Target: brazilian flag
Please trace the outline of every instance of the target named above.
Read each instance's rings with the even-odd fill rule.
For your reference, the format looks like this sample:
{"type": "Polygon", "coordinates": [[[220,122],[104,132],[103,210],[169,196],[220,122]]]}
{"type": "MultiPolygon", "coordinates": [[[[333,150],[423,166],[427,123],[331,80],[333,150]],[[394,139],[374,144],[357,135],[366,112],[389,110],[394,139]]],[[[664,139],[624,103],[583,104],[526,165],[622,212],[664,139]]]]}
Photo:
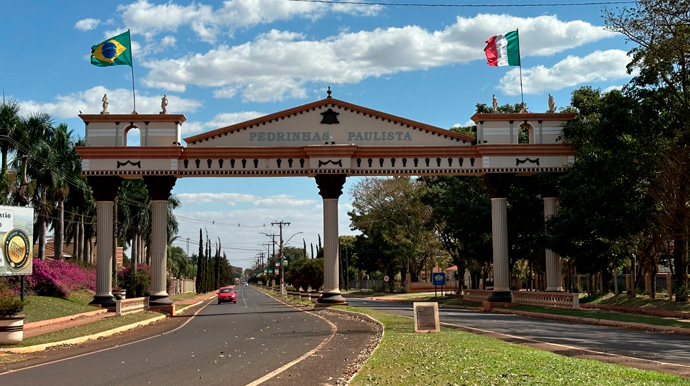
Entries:
{"type": "Polygon", "coordinates": [[[120,65],[127,65],[132,66],[131,42],[129,29],[128,31],[100,43],[91,47],[91,64],[101,67],[120,65]]]}

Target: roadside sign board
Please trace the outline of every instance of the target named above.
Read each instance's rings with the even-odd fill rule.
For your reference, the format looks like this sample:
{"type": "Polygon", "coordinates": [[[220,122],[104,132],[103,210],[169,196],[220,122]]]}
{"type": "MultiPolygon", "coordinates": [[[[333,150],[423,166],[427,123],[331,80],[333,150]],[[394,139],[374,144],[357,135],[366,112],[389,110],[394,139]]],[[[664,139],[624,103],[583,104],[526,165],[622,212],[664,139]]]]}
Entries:
{"type": "Polygon", "coordinates": [[[432,277],[433,283],[434,286],[441,285],[445,285],[446,281],[445,273],[439,272],[435,273],[434,273],[432,277]]]}
{"type": "Polygon", "coordinates": [[[0,206],[0,276],[32,275],[32,266],[33,253],[33,223],[34,217],[32,208],[4,206],[0,206]]]}
{"type": "Polygon", "coordinates": [[[414,316],[415,332],[420,333],[436,333],[440,332],[440,326],[438,308],[438,302],[413,302],[414,316]]]}

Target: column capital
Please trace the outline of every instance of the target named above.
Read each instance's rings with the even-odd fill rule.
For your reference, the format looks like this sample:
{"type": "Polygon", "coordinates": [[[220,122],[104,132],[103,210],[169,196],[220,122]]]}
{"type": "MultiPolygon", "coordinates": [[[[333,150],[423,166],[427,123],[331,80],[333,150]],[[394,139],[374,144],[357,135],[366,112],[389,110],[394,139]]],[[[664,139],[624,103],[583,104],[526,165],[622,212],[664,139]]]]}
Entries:
{"type": "Polygon", "coordinates": [[[88,176],[87,180],[92,189],[93,195],[96,201],[114,201],[118,194],[118,191],[123,179],[117,176],[88,176]]]}
{"type": "Polygon", "coordinates": [[[172,189],[176,182],[176,177],[170,176],[143,176],[143,179],[146,185],[149,192],[149,196],[152,201],[159,200],[163,200],[167,201],[171,194],[172,189]]]}
{"type": "Polygon", "coordinates": [[[319,188],[319,193],[323,199],[337,199],[342,193],[342,189],[344,184],[346,180],[346,174],[318,174],[314,177],[319,188]]]}

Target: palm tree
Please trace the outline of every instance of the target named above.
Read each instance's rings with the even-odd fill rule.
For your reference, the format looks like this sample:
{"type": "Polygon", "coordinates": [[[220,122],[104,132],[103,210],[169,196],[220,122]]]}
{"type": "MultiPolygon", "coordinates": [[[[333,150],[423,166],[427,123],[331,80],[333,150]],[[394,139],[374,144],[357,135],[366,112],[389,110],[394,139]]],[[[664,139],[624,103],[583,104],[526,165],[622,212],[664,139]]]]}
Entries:
{"type": "Polygon", "coordinates": [[[35,113],[26,118],[21,119],[18,128],[11,139],[16,147],[17,156],[14,161],[20,172],[20,185],[18,193],[15,199],[18,206],[26,206],[29,202],[30,193],[28,175],[28,167],[39,148],[46,142],[50,142],[53,130],[53,119],[47,113],[35,113]]]}
{"type": "Polygon", "coordinates": [[[6,180],[7,169],[8,161],[7,163],[8,154],[16,148],[11,140],[20,123],[20,118],[19,114],[20,108],[18,102],[11,100],[7,102],[3,100],[2,104],[0,104],[0,153],[1,151],[0,180],[1,188],[4,193],[1,200],[3,204],[7,204],[7,198],[9,194],[6,187],[10,186],[6,180]]]}
{"type": "Polygon", "coordinates": [[[53,189],[55,195],[57,218],[53,223],[54,235],[54,244],[55,258],[62,258],[64,238],[64,215],[65,213],[64,202],[70,191],[70,185],[76,185],[82,183],[79,177],[81,173],[81,166],[80,159],[74,148],[74,143],[72,140],[72,130],[68,130],[66,124],[61,124],[55,129],[51,144],[51,150],[57,162],[55,166],[56,170],[62,177],[57,179],[54,184],[53,189]]]}
{"type": "Polygon", "coordinates": [[[49,216],[53,208],[52,201],[52,188],[61,177],[58,174],[56,169],[57,161],[55,153],[51,151],[50,143],[42,141],[38,141],[31,154],[32,162],[26,165],[27,174],[36,185],[32,199],[32,204],[37,213],[35,228],[38,241],[38,251],[37,258],[42,261],[45,257],[46,231],[49,220],[49,216]]]}
{"type": "Polygon", "coordinates": [[[150,236],[150,200],[146,186],[143,180],[125,180],[121,186],[118,195],[118,228],[117,235],[123,246],[129,242],[132,249],[130,256],[131,261],[141,263],[143,260],[141,255],[143,242],[141,240],[148,240],[150,236]]]}

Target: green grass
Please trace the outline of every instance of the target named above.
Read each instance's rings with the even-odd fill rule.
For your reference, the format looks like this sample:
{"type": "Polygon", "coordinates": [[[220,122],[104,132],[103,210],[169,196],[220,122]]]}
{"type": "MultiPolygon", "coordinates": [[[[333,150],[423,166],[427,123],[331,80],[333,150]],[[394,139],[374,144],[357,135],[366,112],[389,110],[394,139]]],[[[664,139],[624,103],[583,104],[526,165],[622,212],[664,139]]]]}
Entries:
{"type": "Polygon", "coordinates": [[[660,326],[664,326],[686,328],[690,328],[690,321],[683,321],[672,319],[648,316],[602,311],[582,309],[569,309],[535,306],[519,306],[510,308],[516,310],[546,314],[563,315],[585,318],[607,320],[624,322],[639,323],[660,326]]]}
{"type": "Polygon", "coordinates": [[[368,314],[385,324],[385,332],[381,344],[354,379],[350,385],[393,385],[397,386],[412,385],[574,385],[578,384],[615,385],[672,385],[689,384],[687,379],[671,375],[614,365],[596,361],[571,358],[464,332],[443,328],[439,334],[415,334],[412,320],[374,310],[343,307],[347,309],[368,314]]]}
{"type": "Polygon", "coordinates": [[[652,299],[646,296],[638,296],[634,297],[623,295],[605,294],[607,295],[594,295],[583,298],[579,301],[582,303],[598,304],[635,307],[652,308],[673,311],[690,312],[690,302],[677,302],[664,299],[652,299]]]}
{"type": "Polygon", "coordinates": [[[22,312],[26,317],[24,322],[27,323],[56,318],[86,312],[98,310],[98,308],[87,304],[93,300],[93,293],[86,291],[77,291],[71,295],[69,300],[65,299],[41,296],[25,296],[27,303],[22,312]]]}
{"type": "MultiPolygon", "coordinates": [[[[690,328],[690,320],[683,321],[674,319],[614,312],[591,309],[567,309],[561,308],[524,305],[510,308],[514,310],[546,314],[571,316],[584,318],[617,321],[683,328],[690,328]]],[[[601,304],[634,307],[640,307],[678,311],[690,311],[690,303],[679,303],[666,300],[654,299],[639,296],[635,298],[624,295],[606,295],[602,296],[592,296],[585,298],[589,304],[601,304]]],[[[466,302],[454,296],[436,297],[430,294],[388,294],[388,296],[396,298],[406,302],[422,301],[429,302],[437,302],[441,305],[450,305],[464,307],[481,307],[481,303],[471,302],[466,302]]]]}

